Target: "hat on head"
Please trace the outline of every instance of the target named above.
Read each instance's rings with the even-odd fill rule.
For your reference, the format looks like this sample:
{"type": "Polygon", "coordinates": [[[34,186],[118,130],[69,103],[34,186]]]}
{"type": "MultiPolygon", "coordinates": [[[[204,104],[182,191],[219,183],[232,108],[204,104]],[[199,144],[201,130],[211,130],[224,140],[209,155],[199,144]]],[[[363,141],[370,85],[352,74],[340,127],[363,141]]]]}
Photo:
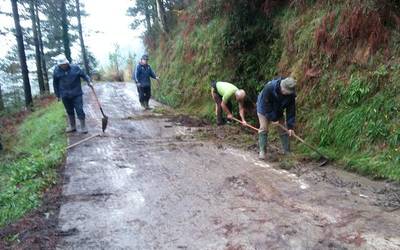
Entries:
{"type": "Polygon", "coordinates": [[[70,63],[66,57],[64,56],[66,55],[58,55],[56,58],[57,65],[69,64],[70,63]]]}
{"type": "Polygon", "coordinates": [[[146,54],[145,54],[140,58],[143,60],[148,60],[149,58],[150,57],[146,54]]]}
{"type": "Polygon", "coordinates": [[[295,79],[292,78],[292,77],[288,77],[282,80],[281,81],[281,86],[285,91],[289,93],[293,93],[295,90],[296,83],[295,79]]]}

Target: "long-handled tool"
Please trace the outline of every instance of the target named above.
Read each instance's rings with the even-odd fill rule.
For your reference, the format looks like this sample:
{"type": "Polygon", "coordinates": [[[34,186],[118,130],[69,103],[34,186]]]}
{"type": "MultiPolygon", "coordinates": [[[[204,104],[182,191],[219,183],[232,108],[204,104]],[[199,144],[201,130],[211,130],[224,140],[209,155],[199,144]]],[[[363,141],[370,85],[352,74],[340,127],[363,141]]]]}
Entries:
{"type": "Polygon", "coordinates": [[[70,145],[66,148],[67,150],[79,145],[83,143],[96,137],[102,136],[100,134],[96,134],[94,135],[93,135],[82,140],[70,145]]]}
{"type": "MultiPolygon", "coordinates": [[[[330,159],[323,154],[317,149],[313,146],[304,141],[305,140],[295,134],[291,135],[294,137],[302,143],[317,153],[322,157],[323,161],[319,166],[323,166],[327,164],[329,160],[330,159]]],[[[238,122],[244,126],[248,127],[257,132],[260,130],[251,125],[243,123],[243,122],[238,119],[233,117],[232,120],[238,122]]],[[[277,126],[284,130],[285,132],[289,134],[289,132],[287,128],[278,123],[277,126]]]]}
{"type": "Polygon", "coordinates": [[[103,116],[102,121],[102,129],[103,133],[104,133],[107,127],[108,122],[108,118],[105,114],[100,103],[96,93],[94,89],[93,85],[90,84],[89,86],[92,90],[95,97],[96,101],[103,116]]]}

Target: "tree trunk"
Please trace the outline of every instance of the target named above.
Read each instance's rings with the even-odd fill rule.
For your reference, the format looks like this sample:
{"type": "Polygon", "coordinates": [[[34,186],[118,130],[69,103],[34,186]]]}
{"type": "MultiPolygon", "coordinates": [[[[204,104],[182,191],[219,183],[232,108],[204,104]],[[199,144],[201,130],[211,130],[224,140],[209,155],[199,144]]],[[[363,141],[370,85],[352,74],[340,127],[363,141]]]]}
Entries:
{"type": "Polygon", "coordinates": [[[2,92],[1,85],[0,86],[0,112],[4,110],[4,104],[2,92]]]}
{"type": "Polygon", "coordinates": [[[30,0],[29,3],[29,8],[30,16],[32,24],[33,36],[35,51],[35,56],[37,72],[40,94],[42,95],[44,94],[46,90],[45,89],[43,76],[42,67],[42,62],[39,44],[38,37],[35,9],[34,6],[34,1],[37,1],[35,0],[30,0]]]}
{"type": "Polygon", "coordinates": [[[151,14],[151,18],[153,25],[157,23],[157,7],[156,0],[153,0],[151,4],[150,5],[152,9],[151,14]]]}
{"type": "Polygon", "coordinates": [[[89,63],[87,55],[83,37],[82,26],[81,19],[80,4],[79,0],[76,0],[77,15],[78,21],[78,29],[82,55],[85,69],[87,74],[90,76],[90,70],[89,63]]]}
{"type": "Polygon", "coordinates": [[[33,103],[30,83],[29,79],[29,75],[26,59],[25,49],[23,39],[22,30],[21,28],[19,15],[18,11],[17,0],[10,0],[12,5],[13,16],[15,25],[15,34],[17,42],[18,48],[18,53],[21,66],[21,70],[23,78],[23,82],[25,99],[25,106],[29,109],[31,109],[33,103]]]}
{"type": "Polygon", "coordinates": [[[145,8],[145,15],[147,30],[150,30],[151,28],[150,12],[149,7],[147,4],[145,8]]]}
{"type": "Polygon", "coordinates": [[[70,46],[70,43],[68,31],[68,24],[67,15],[66,2],[65,0],[61,0],[61,9],[62,27],[62,36],[64,48],[64,52],[66,57],[69,61],[70,62],[72,62],[70,46]]]}
{"type": "Polygon", "coordinates": [[[158,21],[161,29],[164,32],[168,33],[168,30],[166,24],[166,20],[165,9],[162,0],[156,0],[157,10],[158,21]]]}
{"type": "Polygon", "coordinates": [[[49,83],[48,73],[46,63],[43,44],[42,37],[41,27],[39,14],[38,9],[37,3],[35,0],[35,9],[38,35],[38,38],[41,56],[41,62],[42,70],[44,81],[45,90],[48,94],[50,92],[49,83]]]}

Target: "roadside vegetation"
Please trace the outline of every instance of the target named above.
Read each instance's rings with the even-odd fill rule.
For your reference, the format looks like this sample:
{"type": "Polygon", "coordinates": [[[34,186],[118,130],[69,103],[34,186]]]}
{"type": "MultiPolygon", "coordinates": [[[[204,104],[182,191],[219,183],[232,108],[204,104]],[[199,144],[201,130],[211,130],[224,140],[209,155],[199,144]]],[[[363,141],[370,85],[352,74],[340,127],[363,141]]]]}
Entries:
{"type": "MultiPolygon", "coordinates": [[[[44,191],[56,182],[57,178],[57,168],[63,163],[67,141],[65,133],[65,114],[61,103],[56,103],[52,102],[47,106],[40,108],[26,116],[21,123],[2,132],[5,151],[1,152],[0,159],[0,227],[16,220],[29,211],[37,207],[41,204],[41,198],[44,191]]],[[[8,117],[11,121],[14,117],[8,117]]]]}
{"type": "MultiPolygon", "coordinates": [[[[234,83],[248,91],[251,103],[255,102],[258,93],[267,81],[278,75],[287,76],[292,74],[298,81],[298,121],[297,132],[308,141],[318,146],[320,150],[343,165],[347,169],[372,177],[400,181],[400,29],[400,7],[397,1],[316,1],[242,1],[209,0],[199,1],[167,11],[168,31],[164,31],[156,26],[148,28],[145,38],[154,66],[163,82],[155,91],[155,95],[159,100],[172,106],[210,120],[214,119],[214,107],[209,91],[210,80],[222,80],[234,83]]],[[[309,155],[315,156],[299,144],[299,150],[309,155]]],[[[257,122],[254,115],[252,122],[257,122]]]]}

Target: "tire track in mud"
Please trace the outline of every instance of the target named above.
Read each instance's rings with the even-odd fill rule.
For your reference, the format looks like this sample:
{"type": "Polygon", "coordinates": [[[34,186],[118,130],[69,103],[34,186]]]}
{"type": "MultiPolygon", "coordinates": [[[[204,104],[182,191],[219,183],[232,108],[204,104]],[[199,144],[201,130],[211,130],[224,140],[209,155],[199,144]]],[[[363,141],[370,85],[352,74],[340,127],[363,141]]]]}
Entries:
{"type": "MultiPolygon", "coordinates": [[[[187,128],[177,127],[169,117],[156,117],[140,110],[133,85],[109,83],[96,86],[105,110],[111,117],[106,135],[93,140],[69,151],[66,166],[65,176],[69,181],[65,184],[63,192],[63,204],[60,211],[59,223],[60,239],[58,249],[294,249],[343,249],[362,248],[395,249],[400,247],[399,213],[387,213],[360,197],[324,182],[312,183],[287,171],[276,169],[271,165],[254,159],[255,155],[231,148],[222,148],[210,142],[195,139],[187,128]]],[[[89,97],[87,107],[91,126],[95,126],[93,133],[99,130],[99,117],[93,99],[89,97]]],[[[77,135],[71,141],[79,139],[77,135]]]]}

